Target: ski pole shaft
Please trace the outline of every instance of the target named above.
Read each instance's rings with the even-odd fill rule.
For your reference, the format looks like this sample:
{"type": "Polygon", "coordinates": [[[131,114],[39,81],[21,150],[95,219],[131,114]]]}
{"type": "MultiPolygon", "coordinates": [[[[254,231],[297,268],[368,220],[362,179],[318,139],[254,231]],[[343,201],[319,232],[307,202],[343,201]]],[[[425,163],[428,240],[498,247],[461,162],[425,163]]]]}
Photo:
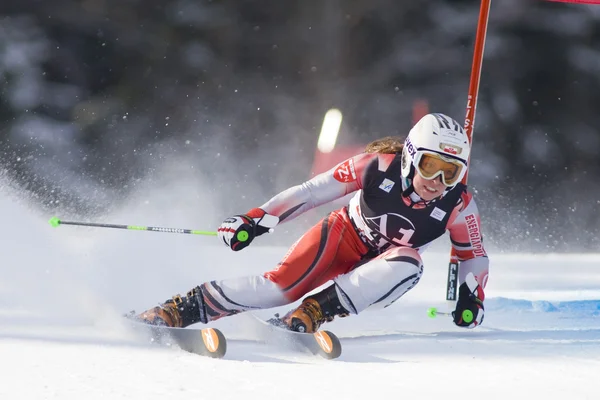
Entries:
{"type": "Polygon", "coordinates": [[[189,234],[198,235],[217,236],[217,232],[187,229],[177,228],[170,228],[146,226],[131,225],[111,224],[70,221],[63,221],[56,217],[52,217],[49,222],[52,227],[57,227],[61,225],[68,225],[92,227],[122,229],[140,231],[145,231],[169,233],[189,234]]]}
{"type": "MultiPolygon", "coordinates": [[[[436,307],[432,307],[427,310],[427,313],[430,318],[434,318],[439,315],[443,316],[454,317],[451,313],[438,311],[436,307]]],[[[473,319],[473,313],[469,310],[464,310],[462,314],[462,319],[467,323],[471,323],[473,319]]]]}
{"type": "Polygon", "coordinates": [[[434,318],[439,315],[446,316],[452,316],[451,313],[443,312],[438,311],[437,308],[433,307],[432,307],[427,310],[427,314],[430,318],[434,318]]]}

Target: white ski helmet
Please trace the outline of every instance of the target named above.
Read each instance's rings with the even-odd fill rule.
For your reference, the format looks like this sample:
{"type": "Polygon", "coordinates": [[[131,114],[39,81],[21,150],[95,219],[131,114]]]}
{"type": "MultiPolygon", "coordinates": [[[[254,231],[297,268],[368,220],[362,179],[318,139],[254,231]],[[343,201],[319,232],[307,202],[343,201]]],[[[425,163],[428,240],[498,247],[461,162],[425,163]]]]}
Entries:
{"type": "Polygon", "coordinates": [[[441,174],[443,181],[450,189],[460,182],[467,172],[470,152],[470,142],[462,126],[455,120],[443,114],[435,113],[426,115],[419,120],[410,131],[404,143],[402,154],[402,176],[411,180],[416,172],[420,173],[425,179],[433,179],[441,174]],[[419,164],[425,155],[438,158],[443,163],[448,162],[456,167],[454,175],[446,177],[442,170],[431,172],[426,176],[422,173],[423,169],[419,169],[419,164]]]}

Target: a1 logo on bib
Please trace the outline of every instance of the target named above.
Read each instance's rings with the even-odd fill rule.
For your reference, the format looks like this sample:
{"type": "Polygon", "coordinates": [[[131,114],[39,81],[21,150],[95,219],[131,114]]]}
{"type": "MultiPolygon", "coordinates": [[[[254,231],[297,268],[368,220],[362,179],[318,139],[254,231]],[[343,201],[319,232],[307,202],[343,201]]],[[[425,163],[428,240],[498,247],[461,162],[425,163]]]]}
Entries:
{"type": "Polygon", "coordinates": [[[365,221],[368,228],[370,229],[369,234],[379,248],[387,242],[391,242],[398,246],[414,247],[410,241],[416,230],[415,226],[411,220],[402,215],[393,213],[389,213],[373,217],[365,217],[365,221]]]}

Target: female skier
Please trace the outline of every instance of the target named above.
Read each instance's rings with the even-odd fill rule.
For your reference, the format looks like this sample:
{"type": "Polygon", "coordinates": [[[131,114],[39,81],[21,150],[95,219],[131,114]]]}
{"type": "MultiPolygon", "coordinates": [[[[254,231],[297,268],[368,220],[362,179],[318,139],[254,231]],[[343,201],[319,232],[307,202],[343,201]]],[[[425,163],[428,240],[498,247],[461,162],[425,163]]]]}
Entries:
{"type": "Polygon", "coordinates": [[[355,192],[348,205],[327,215],[296,242],[274,269],[261,275],[207,282],[195,287],[184,297],[177,295],[158,306],[139,314],[138,318],[149,324],[183,327],[200,322],[204,323],[249,310],[277,307],[291,303],[332,279],[331,284],[316,294],[306,297],[298,307],[276,321],[280,325],[298,332],[314,332],[325,322],[333,321],[334,317],[360,313],[368,308],[387,307],[416,285],[424,271],[420,254],[432,241],[449,231],[452,244],[460,262],[459,277],[459,296],[453,316],[454,323],[461,327],[472,328],[482,323],[484,316],[484,288],[487,280],[489,263],[482,241],[479,213],[472,196],[461,181],[467,172],[470,149],[470,143],[461,125],[444,114],[427,114],[413,127],[404,143],[395,138],[387,137],[368,144],[364,153],[355,156],[302,184],[283,191],[258,208],[226,219],[218,229],[218,237],[235,252],[247,247],[254,239],[280,223],[289,221],[310,209],[355,192]],[[463,321],[464,310],[472,311],[473,321],[463,321]]]}

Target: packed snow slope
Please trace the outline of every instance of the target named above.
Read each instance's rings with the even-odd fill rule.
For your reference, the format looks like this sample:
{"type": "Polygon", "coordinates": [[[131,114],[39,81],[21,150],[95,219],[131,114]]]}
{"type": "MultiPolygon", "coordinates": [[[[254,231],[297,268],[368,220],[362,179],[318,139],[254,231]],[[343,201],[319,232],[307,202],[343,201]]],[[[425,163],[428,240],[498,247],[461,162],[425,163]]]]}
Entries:
{"type": "MultiPolygon", "coordinates": [[[[258,344],[254,321],[244,314],[215,322],[230,339],[225,359],[215,360],[196,356],[177,349],[157,348],[134,336],[120,320],[124,311],[145,309],[207,280],[257,273],[272,268],[288,249],[281,247],[265,247],[270,239],[262,237],[245,251],[234,254],[209,237],[64,227],[53,230],[45,220],[6,197],[0,200],[0,210],[4,224],[2,232],[2,272],[0,286],[0,399],[55,399],[66,400],[125,399],[160,400],[189,398],[200,399],[384,399],[596,399],[600,397],[594,383],[600,370],[600,255],[520,254],[491,254],[491,273],[487,289],[486,314],[483,326],[472,331],[455,327],[447,317],[427,318],[426,309],[433,306],[446,310],[444,298],[447,252],[439,251],[424,254],[425,272],[421,282],[406,296],[387,309],[341,319],[326,326],[340,336],[344,349],[341,358],[332,362],[270,344],[258,344]]],[[[267,316],[283,309],[260,312],[267,316]]]]}

